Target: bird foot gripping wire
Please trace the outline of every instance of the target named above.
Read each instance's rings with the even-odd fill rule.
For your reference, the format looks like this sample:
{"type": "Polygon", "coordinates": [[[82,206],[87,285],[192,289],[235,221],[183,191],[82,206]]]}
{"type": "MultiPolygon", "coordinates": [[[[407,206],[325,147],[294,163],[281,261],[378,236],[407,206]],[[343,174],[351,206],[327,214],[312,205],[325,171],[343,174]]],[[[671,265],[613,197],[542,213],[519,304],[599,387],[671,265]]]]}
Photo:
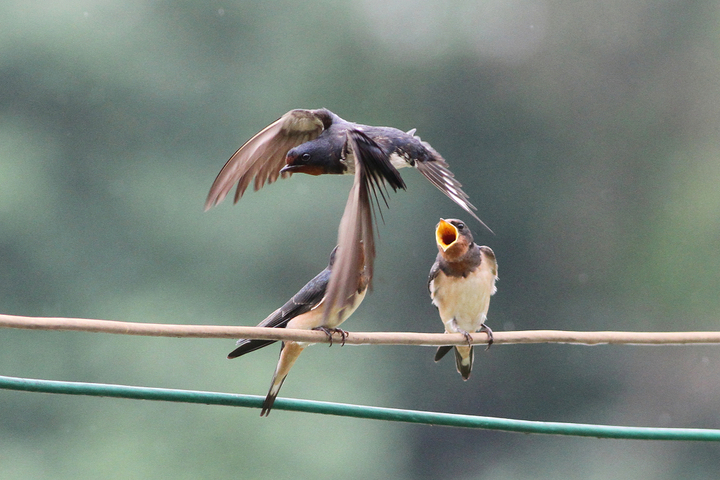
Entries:
{"type": "Polygon", "coordinates": [[[484,323],[481,324],[480,332],[484,332],[486,333],[488,337],[488,341],[486,349],[486,352],[494,342],[493,330],[484,323]]]}
{"type": "Polygon", "coordinates": [[[470,333],[467,332],[463,330],[461,330],[460,333],[464,336],[466,341],[468,345],[468,347],[472,347],[473,343],[473,339],[470,333]]]}
{"type": "MultiPolygon", "coordinates": [[[[486,351],[490,348],[494,341],[494,337],[492,329],[483,323],[478,331],[486,333],[488,337],[488,341],[486,351]]],[[[465,338],[467,342],[468,346],[472,346],[473,339],[470,333],[463,331],[459,331],[465,338]]]]}
{"type": "Polygon", "coordinates": [[[345,341],[349,334],[347,331],[337,328],[332,328],[322,326],[312,329],[324,332],[327,336],[329,341],[330,348],[333,344],[333,334],[338,333],[341,337],[341,346],[345,346],[345,341]]]}

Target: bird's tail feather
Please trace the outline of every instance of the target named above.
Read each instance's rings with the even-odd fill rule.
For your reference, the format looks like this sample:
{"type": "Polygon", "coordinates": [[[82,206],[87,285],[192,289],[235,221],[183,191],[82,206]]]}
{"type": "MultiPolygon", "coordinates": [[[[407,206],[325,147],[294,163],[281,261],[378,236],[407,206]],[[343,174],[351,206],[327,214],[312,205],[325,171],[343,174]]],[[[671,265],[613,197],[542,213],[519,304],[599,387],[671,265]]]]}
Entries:
{"type": "Polygon", "coordinates": [[[242,339],[237,342],[237,347],[233,351],[228,354],[227,358],[232,359],[246,354],[267,346],[272,344],[276,342],[275,340],[252,340],[242,339]]]}
{"type": "Polygon", "coordinates": [[[272,379],[271,386],[263,403],[260,416],[267,416],[275,403],[276,398],[291,368],[294,364],[298,357],[305,347],[295,342],[285,342],[281,351],[279,361],[272,379]]]}
{"type": "Polygon", "coordinates": [[[260,416],[268,416],[270,411],[274,404],[281,387],[284,382],[286,376],[276,383],[276,377],[273,378],[273,382],[267,395],[263,403],[260,416]]]}
{"type": "Polygon", "coordinates": [[[439,346],[437,350],[434,359],[435,362],[438,362],[454,347],[450,346],[439,346]]]}
{"type": "Polygon", "coordinates": [[[469,353],[466,357],[462,355],[458,348],[455,348],[455,354],[456,366],[457,370],[462,376],[463,380],[467,380],[470,376],[473,364],[474,358],[474,348],[471,346],[469,349],[469,353]]]}

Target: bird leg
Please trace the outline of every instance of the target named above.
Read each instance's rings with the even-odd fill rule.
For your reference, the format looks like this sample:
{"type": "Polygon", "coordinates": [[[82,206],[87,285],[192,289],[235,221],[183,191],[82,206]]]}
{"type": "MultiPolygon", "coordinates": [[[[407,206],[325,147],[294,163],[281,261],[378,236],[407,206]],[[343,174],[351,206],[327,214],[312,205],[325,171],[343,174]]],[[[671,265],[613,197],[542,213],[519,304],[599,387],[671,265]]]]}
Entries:
{"type": "Polygon", "coordinates": [[[472,338],[471,334],[463,330],[461,330],[459,329],[458,333],[460,333],[464,336],[467,343],[469,347],[472,347],[473,338],[472,338]]]}
{"type": "Polygon", "coordinates": [[[313,328],[313,330],[323,331],[328,337],[329,342],[329,346],[333,346],[333,334],[338,333],[341,337],[341,346],[345,345],[346,338],[348,337],[348,332],[344,330],[337,328],[331,328],[323,326],[313,328]]]}
{"type": "Polygon", "coordinates": [[[446,333],[459,333],[463,335],[468,345],[468,347],[472,347],[473,338],[472,338],[471,334],[466,331],[462,329],[457,325],[457,321],[453,318],[448,326],[446,326],[446,333]]]}
{"type": "Polygon", "coordinates": [[[488,350],[493,343],[494,342],[493,333],[492,329],[489,327],[484,323],[482,323],[479,331],[481,332],[485,332],[488,337],[488,343],[486,348],[486,352],[488,350]]]}

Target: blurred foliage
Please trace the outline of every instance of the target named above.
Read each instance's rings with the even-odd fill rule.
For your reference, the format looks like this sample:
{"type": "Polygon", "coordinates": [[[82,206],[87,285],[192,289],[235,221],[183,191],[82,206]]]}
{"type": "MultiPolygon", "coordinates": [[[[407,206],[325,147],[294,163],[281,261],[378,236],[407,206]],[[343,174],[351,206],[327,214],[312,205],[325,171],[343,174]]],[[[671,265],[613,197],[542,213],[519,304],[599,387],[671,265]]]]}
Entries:
{"type": "MultiPolygon", "coordinates": [[[[500,280],[488,320],[494,329],[716,330],[720,309],[720,143],[720,53],[717,2],[523,0],[512,2],[282,2],[8,1],[0,6],[0,297],[3,313],[117,319],[132,321],[255,325],[325,266],[352,179],[295,176],[202,214],[204,197],[220,167],[243,141],[291,108],[329,108],[348,120],[413,129],[444,155],[496,236],[474,226],[477,242],[493,246],[499,261],[500,280]]],[[[403,425],[276,412],[264,420],[253,410],[0,392],[0,477],[5,478],[480,478],[710,478],[720,467],[715,445],[553,438],[403,425]]],[[[720,427],[720,355],[715,347],[595,347],[539,345],[497,347],[477,355],[474,376],[464,384],[449,361],[434,365],[430,349],[403,347],[311,348],[299,359],[281,393],[292,397],[530,419],[653,426],[720,427]]],[[[232,341],[132,338],[75,333],[2,331],[0,357],[5,375],[265,394],[278,355],[275,347],[232,362],[226,360],[232,341]]],[[[403,171],[409,190],[393,195],[381,229],[374,290],[347,325],[347,329],[440,331],[442,325],[426,293],[426,276],[435,255],[432,230],[438,218],[465,215],[414,171],[403,171]]]]}

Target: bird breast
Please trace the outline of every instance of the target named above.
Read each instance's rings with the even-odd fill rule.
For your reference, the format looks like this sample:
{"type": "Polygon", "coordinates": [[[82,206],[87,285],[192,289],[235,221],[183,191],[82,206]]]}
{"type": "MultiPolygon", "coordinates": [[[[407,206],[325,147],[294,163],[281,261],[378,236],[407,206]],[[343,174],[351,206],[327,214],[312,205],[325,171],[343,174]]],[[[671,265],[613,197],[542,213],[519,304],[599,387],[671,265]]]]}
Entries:
{"type": "Polygon", "coordinates": [[[364,289],[354,294],[351,304],[347,306],[338,313],[337,318],[337,323],[333,322],[332,321],[333,325],[325,325],[329,328],[336,328],[351,316],[358,307],[362,302],[368,289],[364,289]]]}
{"type": "Polygon", "coordinates": [[[433,303],[438,309],[442,320],[446,326],[454,319],[457,326],[466,332],[475,332],[485,320],[489,307],[490,297],[494,291],[495,276],[488,269],[479,268],[465,277],[457,276],[448,276],[441,271],[433,281],[431,287],[433,294],[433,303]]]}

